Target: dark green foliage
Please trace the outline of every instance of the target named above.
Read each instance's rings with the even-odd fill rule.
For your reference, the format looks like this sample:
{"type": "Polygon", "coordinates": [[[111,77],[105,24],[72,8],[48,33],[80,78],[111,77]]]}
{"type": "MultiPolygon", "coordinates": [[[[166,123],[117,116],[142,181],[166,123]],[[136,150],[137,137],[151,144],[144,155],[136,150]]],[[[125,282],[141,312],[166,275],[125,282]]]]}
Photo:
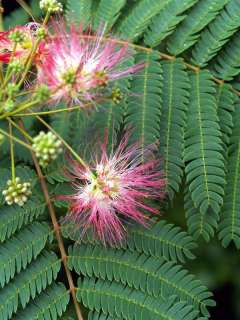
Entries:
{"type": "Polygon", "coordinates": [[[56,320],[62,315],[66,308],[69,302],[69,294],[64,285],[60,283],[56,284],[53,284],[44,291],[31,303],[30,303],[26,309],[18,313],[15,320],[28,320],[39,319],[43,320],[47,319],[56,320]]]}
{"type": "Polygon", "coordinates": [[[236,33],[227,44],[220,53],[212,67],[216,76],[222,79],[227,81],[231,80],[236,76],[239,74],[240,62],[240,38],[239,33],[236,33]]]}
{"type": "Polygon", "coordinates": [[[126,0],[117,0],[119,1],[113,0],[100,0],[94,18],[94,28],[97,29],[97,27],[101,24],[105,26],[106,30],[108,30],[112,27],[119,16],[122,8],[123,8],[126,3],[126,0]]]}
{"type": "Polygon", "coordinates": [[[66,11],[66,19],[67,19],[69,23],[74,23],[77,25],[82,24],[86,27],[91,21],[92,7],[93,1],[91,0],[80,0],[82,1],[76,0],[67,0],[66,11]]]}
{"type": "MultiPolygon", "coordinates": [[[[117,247],[127,249],[131,251],[135,251],[156,257],[163,258],[167,260],[178,261],[184,263],[186,258],[191,259],[195,257],[191,251],[197,246],[193,241],[192,237],[178,227],[172,224],[168,224],[163,220],[158,222],[149,229],[139,226],[135,226],[135,228],[129,230],[129,235],[126,240],[126,242],[124,242],[117,247]]],[[[80,237],[77,229],[73,229],[69,226],[68,228],[63,229],[64,234],[74,240],[78,241],[80,237]]],[[[84,242],[89,243],[96,243],[90,234],[85,240],[83,239],[84,242]]]]}
{"type": "Polygon", "coordinates": [[[1,208],[1,213],[0,236],[0,242],[3,242],[23,226],[30,223],[35,219],[40,216],[44,215],[46,203],[40,201],[36,198],[32,198],[25,204],[24,209],[14,205],[10,207],[5,206],[1,208]]]}
{"type": "Polygon", "coordinates": [[[153,0],[138,0],[132,7],[128,15],[125,17],[123,19],[118,27],[117,31],[121,36],[125,38],[132,39],[140,36],[142,32],[146,29],[151,20],[151,18],[158,14],[159,11],[167,4],[168,0],[157,1],[153,0]]]}
{"type": "Polygon", "coordinates": [[[106,315],[103,313],[99,314],[101,313],[95,312],[90,312],[88,316],[88,320],[120,320],[123,318],[115,317],[114,318],[108,315],[106,315]]]}
{"type": "Polygon", "coordinates": [[[0,257],[0,281],[2,288],[6,282],[7,283],[14,277],[15,273],[19,273],[21,269],[25,269],[27,265],[34,259],[36,259],[37,255],[42,251],[46,244],[47,240],[52,240],[52,231],[48,225],[44,223],[35,222],[31,225],[21,230],[21,231],[5,242],[0,246],[1,250],[0,257]]]}
{"type": "MultiPolygon", "coordinates": [[[[27,12],[22,9],[23,8],[19,8],[14,11],[8,16],[5,17],[4,22],[4,28],[7,29],[14,27],[17,25],[23,24],[23,25],[27,23],[28,22],[30,18],[27,12]]],[[[39,2],[34,1],[36,0],[31,0],[29,6],[35,18],[37,18],[41,16],[41,11],[39,7],[39,2]]]]}
{"type": "Polygon", "coordinates": [[[208,28],[203,31],[200,38],[198,42],[193,49],[192,54],[192,61],[198,65],[202,67],[206,66],[209,60],[213,58],[222,47],[237,30],[240,26],[240,22],[239,18],[240,12],[239,0],[230,0],[226,6],[223,10],[216,18],[213,22],[209,24],[208,28]]]}
{"type": "Polygon", "coordinates": [[[64,139],[67,141],[71,140],[70,139],[71,130],[71,126],[70,125],[73,120],[73,113],[71,112],[64,112],[54,115],[51,116],[51,125],[54,130],[64,139]]]}
{"type": "Polygon", "coordinates": [[[221,222],[219,228],[219,237],[222,242],[223,246],[226,247],[233,241],[237,248],[240,248],[240,200],[239,196],[240,184],[240,128],[239,124],[240,118],[240,105],[238,101],[234,115],[234,123],[233,132],[230,141],[228,162],[227,183],[225,191],[224,204],[222,211],[221,222]]]}
{"type": "Polygon", "coordinates": [[[103,280],[116,281],[135,289],[143,292],[147,295],[166,299],[172,295],[177,295],[181,301],[186,301],[197,310],[201,310],[204,315],[208,315],[207,306],[212,305],[213,301],[208,298],[212,295],[204,286],[185,270],[180,266],[171,261],[167,262],[162,258],[155,258],[144,254],[140,254],[134,251],[130,255],[128,251],[120,250],[116,250],[99,246],[85,246],[81,245],[70,248],[69,255],[69,265],[70,269],[74,268],[78,273],[87,276],[100,278],[103,280]]]}
{"type": "MultiPolygon", "coordinates": [[[[85,133],[86,137],[87,135],[86,129],[88,131],[90,126],[93,130],[91,132],[94,136],[97,144],[95,148],[93,146],[89,146],[89,153],[93,154],[95,151],[99,153],[101,152],[99,145],[103,143],[105,137],[107,140],[107,149],[111,152],[116,147],[117,141],[117,136],[119,132],[121,124],[123,123],[123,119],[125,111],[127,107],[126,101],[130,93],[129,89],[130,85],[131,75],[128,76],[114,82],[114,86],[110,88],[109,93],[109,100],[105,102],[100,103],[100,106],[96,105],[96,110],[94,114],[87,116],[89,117],[89,121],[87,126],[82,129],[85,133]],[[118,102],[114,102],[111,98],[112,92],[119,89],[122,97],[118,102]]],[[[131,67],[134,63],[132,58],[123,62],[121,67],[124,69],[131,67]]]]}
{"type": "Polygon", "coordinates": [[[168,49],[171,54],[177,55],[188,49],[190,47],[197,42],[200,36],[199,32],[213,20],[218,14],[224,6],[230,0],[199,0],[196,4],[188,13],[188,14],[184,20],[175,31],[169,39],[168,44],[168,49]]]}
{"type": "Polygon", "coordinates": [[[141,53],[136,56],[136,63],[145,62],[144,68],[133,78],[130,89],[132,94],[129,96],[127,109],[126,120],[125,124],[127,128],[132,128],[131,140],[135,142],[139,141],[141,146],[143,147],[150,144],[156,143],[159,137],[161,106],[161,97],[160,97],[162,85],[162,69],[158,59],[159,55],[155,52],[150,53],[141,53]]]}
{"type": "Polygon", "coordinates": [[[168,260],[184,262],[186,258],[191,259],[195,258],[191,251],[196,245],[188,234],[172,224],[168,224],[164,221],[160,221],[153,226],[150,230],[139,227],[135,228],[130,235],[127,240],[127,246],[131,249],[129,250],[134,250],[155,256],[156,257],[163,257],[168,260]]]}
{"type": "Polygon", "coordinates": [[[144,43],[150,47],[154,47],[160,44],[160,42],[172,33],[176,27],[181,21],[185,19],[186,15],[183,14],[183,12],[195,4],[199,0],[186,0],[184,1],[174,0],[167,3],[163,8],[158,15],[153,18],[152,21],[144,35],[144,43]]]}
{"type": "MultiPolygon", "coordinates": [[[[107,90],[108,100],[89,107],[62,113],[46,118],[56,131],[86,160],[92,160],[100,149],[104,136],[108,137],[108,151],[117,146],[122,133],[130,129],[130,143],[139,141],[142,148],[148,145],[156,145],[162,159],[165,175],[168,182],[166,203],[184,190],[184,206],[188,233],[162,220],[146,228],[129,224],[127,240],[113,248],[104,248],[89,234],[79,246],[69,246],[69,267],[80,274],[77,291],[78,299],[91,311],[83,317],[90,320],[151,320],[168,319],[175,320],[207,319],[209,315],[207,309],[214,304],[209,291],[182,266],[186,259],[193,259],[194,239],[202,238],[208,242],[216,233],[225,248],[233,242],[240,249],[240,201],[238,196],[240,188],[240,103],[234,104],[239,93],[232,88],[239,90],[240,58],[239,34],[240,26],[240,0],[118,0],[63,0],[66,10],[65,15],[69,24],[83,25],[84,30],[90,24],[93,31],[103,25],[110,32],[106,37],[121,37],[127,41],[133,41],[139,46],[129,45],[130,56],[126,58],[126,66],[144,62],[144,68],[135,74],[110,84],[107,90]],[[120,88],[124,98],[117,104],[110,100],[114,88],[120,88]],[[139,48],[143,44],[156,49],[139,48]],[[189,65],[190,59],[199,69],[189,65]],[[225,81],[214,80],[213,75],[225,81]],[[174,56],[166,55],[166,50],[174,56]],[[188,75],[186,69],[192,69],[188,75]]],[[[0,281],[2,288],[0,295],[0,319],[32,320],[75,319],[74,311],[64,313],[69,302],[69,292],[62,283],[57,284],[56,279],[61,266],[57,244],[30,155],[22,146],[15,145],[17,168],[16,174],[26,181],[30,181],[33,189],[33,195],[23,207],[5,205],[1,193],[12,173],[4,168],[9,165],[9,143],[0,144],[1,163],[0,176],[0,281]]],[[[68,203],[56,201],[56,195],[71,192],[69,180],[63,169],[68,159],[63,155],[48,167],[44,172],[59,221],[66,215],[68,203]]],[[[3,20],[6,28],[29,21],[29,17],[22,9],[18,9],[3,20]]],[[[64,245],[81,240],[78,228],[66,230],[63,226],[62,230],[67,239],[64,245]]],[[[41,129],[34,119],[23,123],[32,137],[41,129]]],[[[29,3],[36,18],[41,15],[38,1],[33,0],[29,3]]],[[[14,129],[14,135],[23,140],[23,136],[14,129]]],[[[0,122],[0,126],[7,130],[7,123],[0,122]]],[[[66,279],[62,272],[58,279],[66,279]]],[[[160,207],[157,200],[153,206],[160,207]]],[[[55,108],[68,107],[63,104],[55,108]]]]}
{"type": "Polygon", "coordinates": [[[77,292],[77,298],[83,302],[83,304],[91,310],[101,310],[105,313],[108,313],[112,316],[121,316],[125,319],[148,319],[157,320],[166,319],[169,317],[174,320],[189,319],[197,319],[197,312],[192,309],[192,307],[183,302],[176,302],[174,298],[170,299],[166,302],[149,296],[147,297],[143,294],[126,286],[116,283],[112,283],[108,281],[97,280],[87,278],[82,282],[79,280],[77,292]]]}
{"type": "Polygon", "coordinates": [[[217,113],[217,109],[215,95],[216,90],[210,74],[207,70],[197,73],[191,73],[190,76],[191,89],[189,110],[192,112],[188,114],[187,127],[185,135],[185,149],[184,154],[186,178],[194,205],[199,208],[200,212],[204,215],[211,208],[217,215],[221,208],[223,201],[223,188],[225,183],[224,158],[222,153],[223,149],[221,139],[221,133],[217,113]]]}
{"type": "Polygon", "coordinates": [[[13,313],[16,313],[17,309],[20,304],[24,309],[28,302],[29,302],[30,298],[34,299],[37,295],[56,279],[58,272],[60,268],[60,262],[54,253],[44,252],[37,260],[30,264],[30,266],[13,280],[10,284],[3,289],[0,294],[1,301],[0,312],[0,320],[10,319],[13,313]]]}
{"type": "Polygon", "coordinates": [[[186,113],[188,104],[189,90],[189,79],[182,60],[178,59],[176,60],[162,62],[163,76],[163,87],[164,89],[162,93],[162,113],[160,125],[160,144],[161,154],[164,160],[164,174],[168,182],[168,194],[171,200],[177,191],[178,193],[182,178],[184,165],[183,160],[184,132],[186,121],[186,113]]]}
{"type": "Polygon", "coordinates": [[[196,239],[197,239],[201,236],[207,242],[213,237],[218,226],[219,218],[219,214],[214,212],[213,210],[209,210],[206,212],[202,212],[199,208],[195,206],[192,200],[191,195],[191,194],[186,186],[184,201],[184,206],[187,223],[188,228],[188,232],[196,239]]]}
{"type": "Polygon", "coordinates": [[[222,132],[222,139],[224,146],[225,150],[226,150],[229,143],[229,140],[232,133],[233,121],[232,117],[234,109],[234,99],[236,98],[231,90],[232,88],[231,86],[227,84],[222,84],[224,85],[219,86],[217,90],[217,97],[216,95],[217,103],[217,111],[219,119],[220,128],[222,132]]]}

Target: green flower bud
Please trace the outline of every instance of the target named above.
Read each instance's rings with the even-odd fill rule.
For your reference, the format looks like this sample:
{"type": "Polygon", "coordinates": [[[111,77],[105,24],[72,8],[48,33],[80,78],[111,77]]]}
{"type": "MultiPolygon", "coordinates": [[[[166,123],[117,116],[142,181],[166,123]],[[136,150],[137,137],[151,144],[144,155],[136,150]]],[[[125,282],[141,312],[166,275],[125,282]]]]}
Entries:
{"type": "Polygon", "coordinates": [[[14,43],[18,44],[22,44],[26,39],[26,36],[23,31],[19,30],[16,30],[12,32],[9,35],[9,39],[11,39],[14,43]]]}
{"type": "Polygon", "coordinates": [[[19,73],[23,71],[24,67],[24,66],[19,60],[15,61],[15,60],[9,63],[9,65],[10,69],[14,72],[12,73],[19,73]]]}
{"type": "Polygon", "coordinates": [[[9,98],[12,98],[19,90],[18,86],[14,83],[9,83],[7,86],[7,94],[9,98]]]}
{"type": "Polygon", "coordinates": [[[112,91],[111,97],[112,101],[116,104],[119,104],[122,99],[123,99],[123,95],[120,89],[118,88],[113,88],[112,91]]]}
{"type": "Polygon", "coordinates": [[[49,99],[51,95],[51,91],[48,86],[43,84],[44,85],[39,86],[36,91],[34,95],[34,97],[38,100],[40,101],[38,102],[43,102],[49,99]]]}
{"type": "Polygon", "coordinates": [[[68,70],[68,71],[64,73],[62,77],[65,83],[68,84],[73,85],[75,83],[76,79],[76,71],[72,70],[68,70]]]}
{"type": "Polygon", "coordinates": [[[46,167],[50,162],[56,159],[59,154],[63,152],[61,141],[51,132],[50,131],[46,133],[42,131],[41,131],[38,136],[36,136],[33,140],[32,148],[33,148],[37,158],[39,159],[39,163],[42,167],[46,167]]]}
{"type": "Polygon", "coordinates": [[[41,0],[39,4],[40,8],[41,9],[45,11],[47,11],[51,13],[53,13],[62,12],[63,8],[61,3],[56,0],[41,0]]]}
{"type": "Polygon", "coordinates": [[[19,177],[14,178],[16,179],[9,180],[7,181],[7,185],[5,190],[2,191],[2,195],[4,196],[5,200],[8,205],[16,204],[20,206],[23,206],[24,204],[28,199],[32,192],[31,191],[31,184],[28,182],[24,182],[22,183],[19,177]]]}
{"type": "Polygon", "coordinates": [[[14,110],[15,106],[15,102],[10,98],[11,99],[7,99],[3,106],[4,111],[7,112],[12,112],[14,110]]]}
{"type": "Polygon", "coordinates": [[[40,29],[39,27],[36,31],[36,35],[38,39],[43,39],[47,36],[47,32],[45,28],[40,27],[40,29]]]}

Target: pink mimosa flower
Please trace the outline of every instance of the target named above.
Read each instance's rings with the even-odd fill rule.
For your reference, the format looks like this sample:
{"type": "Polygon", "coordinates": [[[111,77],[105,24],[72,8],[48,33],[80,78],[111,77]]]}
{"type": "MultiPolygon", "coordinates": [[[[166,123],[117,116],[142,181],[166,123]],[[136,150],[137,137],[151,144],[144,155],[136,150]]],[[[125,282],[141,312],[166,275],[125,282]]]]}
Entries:
{"type": "MultiPolygon", "coordinates": [[[[5,63],[9,63],[12,57],[15,57],[21,59],[27,58],[30,53],[35,42],[36,41],[35,32],[39,25],[35,23],[30,23],[24,26],[18,26],[5,32],[0,32],[0,61],[5,63]],[[17,44],[15,50],[14,47],[15,46],[14,42],[9,36],[16,31],[20,31],[24,36],[24,40],[21,43],[17,44]]],[[[43,50],[43,44],[41,42],[35,55],[39,55],[39,51],[43,50]]]]}
{"type": "Polygon", "coordinates": [[[53,33],[48,40],[48,54],[38,66],[38,83],[47,85],[53,91],[52,100],[58,101],[63,99],[69,101],[81,102],[93,100],[108,83],[117,79],[124,77],[137,71],[144,66],[142,64],[137,65],[127,68],[122,68],[122,63],[128,59],[130,55],[128,44],[120,45],[113,39],[104,40],[104,28],[100,28],[96,34],[84,33],[82,27],[76,28],[72,25],[69,31],[66,31],[66,27],[63,22],[58,23],[53,23],[53,33]]]}
{"type": "MultiPolygon", "coordinates": [[[[102,148],[102,154],[100,160],[96,160],[93,168],[85,168],[76,161],[71,160],[70,169],[71,176],[75,179],[73,185],[77,192],[73,195],[59,196],[60,199],[70,201],[69,213],[65,218],[65,222],[69,222],[75,224],[79,229],[83,236],[88,229],[92,230],[94,235],[100,239],[105,244],[107,243],[112,244],[120,242],[123,238],[126,230],[124,221],[135,221],[147,227],[149,218],[142,212],[145,210],[156,215],[159,211],[154,209],[149,205],[145,203],[144,199],[151,199],[158,198],[164,195],[165,180],[159,168],[159,161],[152,159],[142,164],[142,150],[135,144],[127,148],[128,139],[126,135],[115,152],[108,156],[106,150],[106,143],[102,148]]],[[[150,152],[146,150],[145,155],[150,152]]]]}

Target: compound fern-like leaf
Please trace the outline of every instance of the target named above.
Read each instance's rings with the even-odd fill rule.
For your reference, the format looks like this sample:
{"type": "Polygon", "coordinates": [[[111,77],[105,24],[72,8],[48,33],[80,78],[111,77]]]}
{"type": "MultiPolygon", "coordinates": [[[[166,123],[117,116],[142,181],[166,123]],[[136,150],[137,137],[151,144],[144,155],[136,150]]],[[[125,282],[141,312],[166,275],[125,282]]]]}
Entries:
{"type": "Polygon", "coordinates": [[[174,55],[178,55],[186,50],[196,43],[200,36],[200,31],[212,21],[219,13],[224,6],[230,0],[202,0],[197,2],[197,4],[192,8],[191,8],[183,22],[181,23],[169,39],[168,44],[168,51],[174,55]]]}
{"type": "Polygon", "coordinates": [[[161,10],[159,14],[152,19],[152,21],[144,35],[144,43],[151,47],[155,47],[160,44],[160,42],[172,33],[180,22],[185,19],[186,15],[183,13],[197,2],[197,0],[188,0],[182,1],[176,0],[172,0],[161,10]]]}
{"type": "Polygon", "coordinates": [[[172,319],[170,320],[196,319],[198,313],[192,309],[192,307],[183,302],[177,302],[176,299],[170,299],[164,303],[159,299],[147,296],[140,292],[132,289],[119,283],[114,282],[90,279],[86,277],[82,282],[79,279],[77,291],[77,298],[87,307],[91,310],[103,311],[105,314],[109,314],[113,317],[120,316],[127,320],[136,319],[144,319],[161,320],[172,319]]]}
{"type": "Polygon", "coordinates": [[[91,19],[93,0],[80,0],[82,1],[76,0],[67,0],[66,11],[66,17],[69,22],[79,24],[86,26],[90,23],[91,19]]]}
{"type": "Polygon", "coordinates": [[[38,256],[45,246],[47,241],[52,239],[52,231],[47,223],[42,223],[34,222],[34,223],[21,230],[20,232],[5,242],[0,246],[0,283],[2,287],[7,283],[14,277],[15,273],[19,273],[23,269],[34,259],[38,256]]]}
{"type": "Polygon", "coordinates": [[[239,33],[236,33],[223,49],[217,57],[215,62],[212,67],[216,76],[226,81],[230,81],[231,80],[240,73],[240,38],[239,33]]]}
{"type": "Polygon", "coordinates": [[[183,160],[184,135],[184,131],[186,123],[186,112],[188,104],[189,90],[189,79],[182,60],[179,59],[175,60],[162,62],[163,76],[162,105],[162,112],[160,126],[160,148],[164,161],[164,174],[168,182],[168,194],[171,200],[173,197],[175,192],[178,192],[182,180],[184,163],[183,160]]]}
{"type": "Polygon", "coordinates": [[[18,230],[22,228],[22,226],[26,225],[30,223],[38,217],[43,215],[45,211],[46,204],[36,198],[32,197],[24,206],[24,208],[20,208],[19,206],[14,205],[10,207],[6,206],[1,207],[1,213],[0,236],[0,242],[2,242],[9,238],[18,230]]]}
{"type": "Polygon", "coordinates": [[[110,29],[112,27],[119,16],[122,8],[123,8],[126,2],[126,0],[117,0],[119,1],[111,0],[101,0],[97,8],[94,18],[94,27],[96,30],[99,25],[104,24],[106,31],[110,29]]]}
{"type": "Polygon", "coordinates": [[[13,313],[17,313],[16,312],[20,304],[24,309],[28,302],[29,302],[30,298],[34,299],[36,295],[40,293],[43,290],[56,279],[58,273],[61,265],[60,261],[54,253],[50,252],[44,252],[33,262],[29,266],[28,268],[15,277],[13,281],[8,284],[0,293],[0,298],[1,302],[0,309],[0,320],[6,320],[11,318],[13,313]]]}
{"type": "Polygon", "coordinates": [[[240,248],[240,201],[239,197],[240,183],[240,129],[239,125],[240,117],[240,105],[238,101],[234,115],[234,126],[232,135],[230,139],[229,155],[228,159],[228,163],[227,182],[224,199],[224,205],[222,211],[222,215],[221,222],[219,228],[219,238],[222,242],[223,246],[226,247],[231,243],[229,242],[234,242],[237,248],[240,248]]]}
{"type": "Polygon", "coordinates": [[[144,30],[146,29],[150,22],[153,17],[158,14],[158,13],[170,0],[155,1],[157,0],[139,0],[133,6],[131,10],[127,16],[123,19],[118,27],[117,32],[124,38],[133,39],[141,35],[144,30]]]}
{"type": "Polygon", "coordinates": [[[237,30],[240,26],[240,22],[239,18],[240,12],[239,0],[230,0],[226,6],[220,13],[213,22],[210,23],[206,30],[203,31],[200,39],[193,49],[192,56],[192,61],[196,64],[202,67],[207,66],[209,59],[210,61],[237,30]]]}
{"type": "Polygon", "coordinates": [[[55,320],[59,319],[65,311],[69,302],[70,297],[68,291],[62,283],[53,284],[44,291],[32,302],[24,310],[19,312],[17,316],[13,320],[28,320],[39,319],[43,320],[48,319],[55,320]]]}
{"type": "Polygon", "coordinates": [[[204,214],[211,208],[217,215],[222,207],[225,181],[224,160],[221,136],[215,96],[215,86],[208,71],[203,71],[190,74],[191,90],[189,110],[192,112],[188,114],[187,127],[185,135],[185,149],[184,153],[186,178],[194,205],[204,214]]]}
{"type": "Polygon", "coordinates": [[[161,97],[160,97],[162,85],[161,77],[162,69],[159,60],[159,54],[155,51],[150,53],[144,53],[136,55],[136,63],[145,61],[145,66],[133,79],[131,86],[131,95],[129,96],[127,109],[126,122],[126,126],[132,128],[132,134],[131,138],[133,142],[139,141],[142,147],[151,144],[156,143],[159,137],[161,106],[161,97]]]}
{"type": "Polygon", "coordinates": [[[75,246],[69,250],[69,265],[70,269],[74,268],[79,274],[83,274],[84,276],[97,277],[103,280],[116,281],[135,289],[140,290],[151,296],[165,299],[172,295],[176,295],[182,301],[187,301],[190,305],[194,305],[195,309],[202,312],[206,316],[208,316],[207,306],[212,305],[213,301],[209,299],[212,295],[203,285],[185,270],[181,266],[177,265],[173,262],[167,262],[162,258],[156,258],[135,252],[130,252],[122,250],[107,249],[101,246],[82,245],[80,246],[75,246]]]}
{"type": "Polygon", "coordinates": [[[219,217],[220,219],[219,214],[214,212],[215,211],[210,210],[207,212],[201,212],[200,209],[195,206],[193,200],[192,202],[191,194],[187,187],[186,187],[184,199],[184,206],[187,223],[188,228],[188,232],[195,238],[193,239],[197,239],[202,236],[204,240],[208,242],[214,236],[215,232],[218,227],[219,217]]]}

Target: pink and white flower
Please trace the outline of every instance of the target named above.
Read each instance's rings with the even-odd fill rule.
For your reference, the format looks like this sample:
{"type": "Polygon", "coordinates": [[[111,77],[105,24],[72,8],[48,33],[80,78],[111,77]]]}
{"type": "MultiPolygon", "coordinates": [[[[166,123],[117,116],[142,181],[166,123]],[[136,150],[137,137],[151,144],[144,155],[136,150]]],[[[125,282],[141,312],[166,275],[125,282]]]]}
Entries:
{"type": "MultiPolygon", "coordinates": [[[[106,150],[106,144],[102,146],[102,154],[100,160],[96,160],[92,168],[85,168],[79,162],[71,160],[71,166],[70,170],[71,176],[74,180],[73,185],[77,192],[73,195],[59,197],[60,199],[70,201],[69,212],[64,222],[69,222],[75,224],[79,229],[83,236],[88,229],[92,230],[94,235],[100,239],[105,244],[107,243],[112,244],[120,242],[124,237],[126,230],[124,221],[135,221],[147,227],[149,218],[142,212],[145,210],[153,214],[157,214],[158,210],[154,209],[149,205],[143,202],[147,199],[152,199],[164,196],[164,192],[165,180],[162,173],[159,169],[159,161],[152,159],[142,164],[142,149],[135,144],[129,147],[127,145],[128,139],[126,135],[115,152],[108,156],[106,150]]],[[[145,150],[144,156],[151,152],[145,150]]]]}
{"type": "MultiPolygon", "coordinates": [[[[0,32],[0,61],[4,63],[9,63],[12,58],[17,58],[24,63],[26,58],[29,56],[36,40],[36,29],[40,26],[36,23],[29,23],[24,26],[18,26],[5,32],[0,32]],[[20,31],[24,37],[22,42],[15,45],[15,42],[11,39],[10,35],[16,31],[20,31]]],[[[44,43],[41,41],[35,54],[36,57],[40,55],[40,54],[44,49],[44,43]]]]}
{"type": "Polygon", "coordinates": [[[121,46],[113,39],[104,39],[104,28],[100,28],[96,34],[91,34],[90,31],[84,33],[82,27],[76,28],[72,25],[70,31],[66,31],[66,27],[63,22],[58,23],[53,23],[53,33],[48,40],[48,54],[38,66],[38,83],[47,85],[53,91],[52,98],[55,101],[63,100],[79,102],[93,100],[99,94],[99,90],[103,88],[110,82],[136,72],[143,67],[143,64],[136,65],[129,68],[124,68],[120,66],[130,56],[130,52],[127,43],[121,46]]]}

